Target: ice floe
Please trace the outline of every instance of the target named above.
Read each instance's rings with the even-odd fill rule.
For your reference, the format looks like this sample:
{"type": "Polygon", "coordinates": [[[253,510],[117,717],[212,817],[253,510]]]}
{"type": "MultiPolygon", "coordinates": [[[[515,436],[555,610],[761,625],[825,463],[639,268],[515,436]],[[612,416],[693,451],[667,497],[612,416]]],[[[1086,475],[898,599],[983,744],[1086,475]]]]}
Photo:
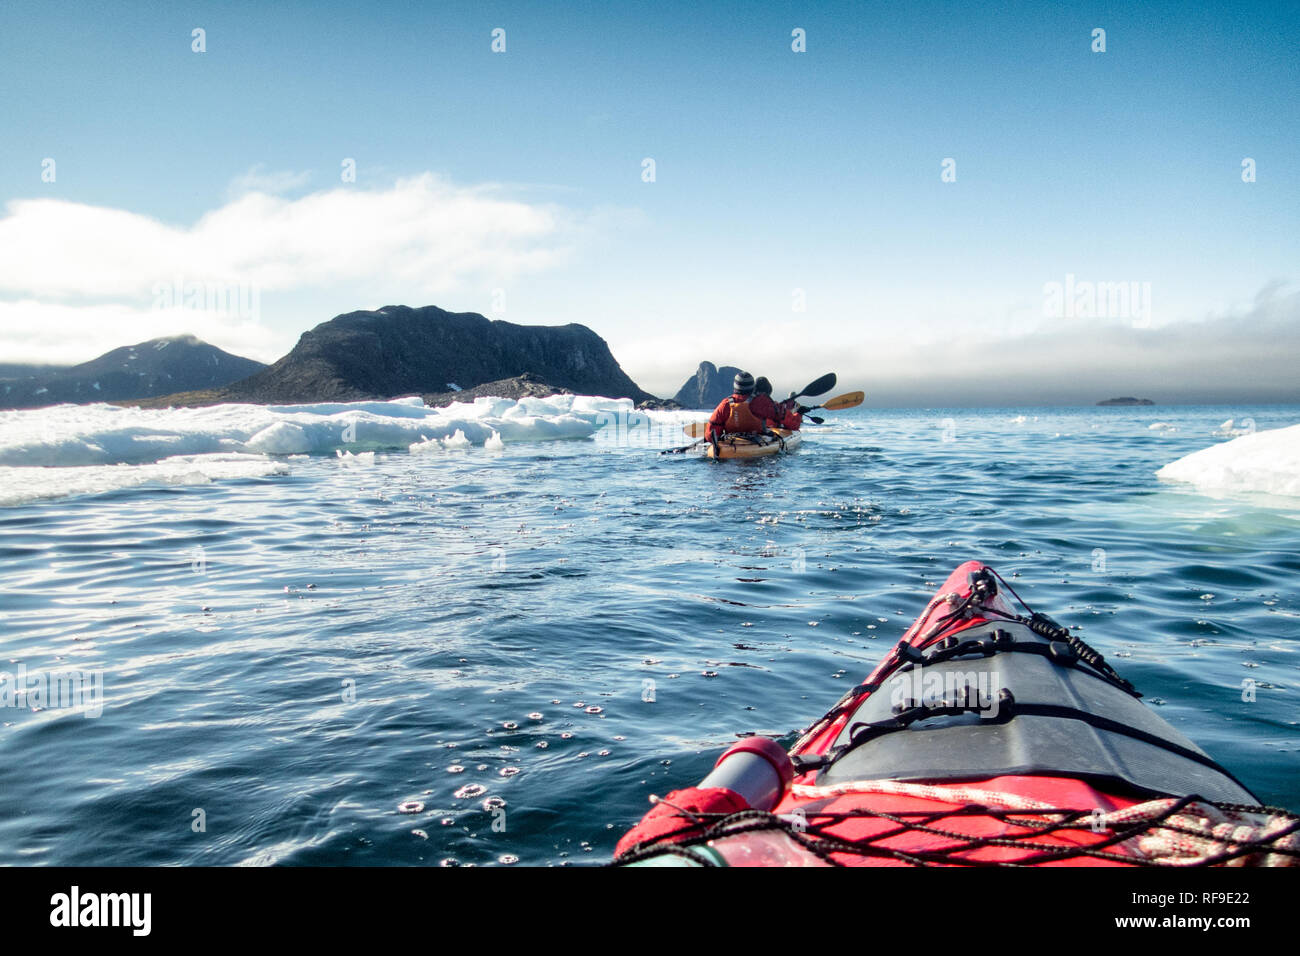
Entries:
{"type": "Polygon", "coordinates": [[[675,413],[638,413],[630,400],[558,394],[547,398],[482,398],[441,408],[427,408],[419,397],[382,401],[267,406],[230,403],[201,408],[140,409],[103,403],[0,412],[0,473],[5,481],[0,504],[107,490],[152,482],[199,483],[223,478],[285,473],[287,461],[308,456],[333,456],[344,466],[374,465],[376,452],[408,452],[415,454],[479,448],[499,452],[508,444],[589,438],[601,431],[614,433],[631,425],[675,417],[675,413]]]}
{"type": "Polygon", "coordinates": [[[1185,482],[1208,494],[1228,494],[1251,493],[1300,498],[1300,423],[1289,427],[1248,433],[1190,454],[1157,470],[1157,477],[1164,480],[1185,482]]]}

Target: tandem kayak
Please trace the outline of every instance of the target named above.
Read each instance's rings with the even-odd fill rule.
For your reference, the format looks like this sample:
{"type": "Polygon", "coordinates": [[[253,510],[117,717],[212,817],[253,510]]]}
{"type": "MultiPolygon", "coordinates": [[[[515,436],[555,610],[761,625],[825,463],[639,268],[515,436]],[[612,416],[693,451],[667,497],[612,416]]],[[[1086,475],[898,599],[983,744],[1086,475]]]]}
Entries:
{"type": "Polygon", "coordinates": [[[618,843],[614,863],[647,866],[985,865],[1006,866],[1294,865],[1300,858],[1300,816],[1263,806],[1244,784],[1140,701],[1141,696],[1098,652],[1045,615],[1031,612],[992,569],[973,560],[960,566],[874,671],[806,729],[788,751],[771,738],[749,735],[725,752],[700,784],[651,799],[654,808],[618,843]],[[1024,609],[1014,611],[1005,591],[1024,609]]]}
{"type": "Polygon", "coordinates": [[[798,430],[776,429],[773,435],[727,435],[719,440],[716,450],[711,443],[702,444],[706,457],[723,460],[761,457],[795,451],[801,446],[802,440],[801,434],[798,430]]]}

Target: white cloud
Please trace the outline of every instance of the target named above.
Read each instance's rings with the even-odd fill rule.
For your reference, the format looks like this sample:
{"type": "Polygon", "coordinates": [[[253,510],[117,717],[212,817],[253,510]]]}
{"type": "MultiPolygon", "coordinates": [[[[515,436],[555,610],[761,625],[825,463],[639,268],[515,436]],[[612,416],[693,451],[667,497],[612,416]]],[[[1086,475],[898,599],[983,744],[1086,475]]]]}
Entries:
{"type": "Polygon", "coordinates": [[[294,198],[274,196],[265,190],[287,188],[302,179],[299,174],[263,173],[257,166],[237,182],[265,188],[243,193],[189,225],[177,226],[129,211],[51,199],[11,200],[0,219],[0,356],[9,361],[35,360],[81,361],[94,355],[89,342],[110,341],[110,347],[148,338],[156,328],[204,334],[193,324],[212,321],[209,311],[187,324],[184,315],[160,315],[159,290],[179,284],[214,283],[265,293],[329,294],[342,313],[369,303],[388,304],[399,296],[415,305],[448,299],[468,288],[480,299],[483,289],[563,264],[586,234],[603,229],[600,212],[582,213],[551,203],[522,201],[493,185],[463,187],[428,172],[372,191],[347,185],[294,198]]]}
{"type": "Polygon", "coordinates": [[[378,191],[341,187],[288,200],[261,192],[248,193],[207,214],[191,227],[175,227],[132,212],[50,199],[11,201],[0,223],[0,290],[46,298],[149,296],[153,285],[182,275],[186,280],[254,283],[267,292],[353,281],[382,284],[397,281],[430,295],[446,292],[479,274],[505,279],[515,274],[547,268],[563,261],[580,226],[575,215],[552,204],[531,204],[501,196],[493,187],[457,187],[429,173],[378,191]]]}
{"type": "Polygon", "coordinates": [[[0,303],[0,355],[5,362],[41,364],[77,364],[116,348],[164,336],[191,334],[234,354],[270,362],[284,352],[274,331],[250,319],[225,312],[176,308],[151,310],[113,303],[74,305],[25,300],[0,303]]]}

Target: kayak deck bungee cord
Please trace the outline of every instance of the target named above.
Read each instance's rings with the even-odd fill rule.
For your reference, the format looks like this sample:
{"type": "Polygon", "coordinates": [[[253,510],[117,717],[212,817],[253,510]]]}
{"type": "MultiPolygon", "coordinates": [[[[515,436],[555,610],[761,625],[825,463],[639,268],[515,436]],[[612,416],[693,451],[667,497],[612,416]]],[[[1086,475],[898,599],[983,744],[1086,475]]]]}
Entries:
{"type": "Polygon", "coordinates": [[[776,429],[769,435],[728,434],[718,439],[716,445],[706,442],[701,446],[705,451],[707,457],[721,460],[750,458],[768,456],[797,450],[802,445],[802,436],[798,430],[776,429]]]}
{"type": "Polygon", "coordinates": [[[654,807],[617,845],[614,863],[636,865],[825,866],[829,865],[1122,866],[1293,865],[1300,861],[1300,816],[1263,806],[1244,784],[1140,701],[1141,695],[1095,649],[1045,615],[1032,612],[992,569],[972,560],[958,567],[928,606],[870,675],[805,730],[788,752],[769,737],[748,736],[726,751],[700,785],[650,799],[654,807]],[[1003,592],[1011,593],[1025,613],[1014,612],[1003,592]]]}

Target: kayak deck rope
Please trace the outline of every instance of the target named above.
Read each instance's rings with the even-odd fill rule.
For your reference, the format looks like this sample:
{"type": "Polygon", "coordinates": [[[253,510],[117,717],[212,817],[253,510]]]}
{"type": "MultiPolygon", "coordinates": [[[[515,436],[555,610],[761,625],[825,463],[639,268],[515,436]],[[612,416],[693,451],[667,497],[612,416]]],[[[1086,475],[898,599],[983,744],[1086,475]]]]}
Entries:
{"type": "Polygon", "coordinates": [[[725,433],[718,438],[718,443],[729,445],[733,450],[743,447],[737,443],[742,442],[747,446],[766,446],[773,443],[770,439],[775,439],[781,449],[785,450],[786,442],[785,438],[776,432],[758,433],[746,433],[736,432],[734,433],[725,433]]]}
{"type": "MultiPolygon", "coordinates": [[[[1009,592],[1027,613],[1028,617],[1011,617],[1010,619],[1028,626],[1033,632],[1049,639],[1065,642],[1082,661],[1105,676],[1122,689],[1134,696],[1140,697],[1133,685],[1114,670],[1101,654],[1068,629],[1060,625],[1048,616],[1032,610],[1027,604],[996,570],[987,567],[986,570],[1009,592]]],[[[977,592],[972,589],[972,598],[977,592]]]]}
{"type": "Polygon", "coordinates": [[[1027,797],[970,787],[948,787],[893,781],[859,781],[826,786],[793,784],[792,794],[803,799],[832,801],[848,795],[903,797],[949,805],[943,809],[886,812],[865,807],[843,810],[800,808],[799,814],[780,815],[754,809],[727,814],[690,814],[688,826],[630,849],[613,862],[624,864],[666,852],[686,856],[703,865],[717,865],[688,852],[690,847],[707,844],[724,856],[728,843],[752,832],[778,832],[828,866],[847,866],[866,858],[888,858],[920,867],[936,865],[1022,867],[1089,857],[1118,864],[1149,867],[1300,866],[1300,817],[1279,808],[1218,803],[1196,797],[1160,798],[1117,810],[1059,808],[1027,797]],[[999,837],[961,831],[960,822],[982,819],[1001,823],[999,837]],[[890,824],[858,838],[842,832],[848,823],[873,819],[890,824]],[[978,854],[991,849],[1025,851],[1012,859],[978,854]],[[917,835],[922,846],[898,847],[900,837],[917,835]],[[1093,842],[1072,842],[1087,834],[1093,842]],[[1054,838],[1068,842],[1042,842],[1054,838]]]}
{"type": "Polygon", "coordinates": [[[1059,666],[1072,667],[1106,682],[1135,698],[1143,696],[1127,681],[1121,678],[1108,667],[1097,666],[1106,662],[1089,647],[1086,654],[1080,650],[1081,641],[1054,640],[1051,644],[1016,640],[1005,631],[999,629],[991,634],[963,640],[957,634],[944,638],[925,652],[918,651],[911,645],[897,649],[906,660],[897,669],[898,673],[906,672],[919,665],[928,666],[971,655],[986,657],[999,653],[1011,652],[1030,653],[1046,657],[1059,666]]]}
{"type": "MultiPolygon", "coordinates": [[[[1233,852],[1232,859],[1240,859],[1234,852],[1245,847],[1252,852],[1267,849],[1274,852],[1256,863],[1266,866],[1300,865],[1300,817],[1281,809],[1215,803],[1194,797],[1170,798],[1156,799],[1109,812],[1088,811],[1086,826],[1095,833],[1099,830],[1126,831],[1145,825],[1155,825],[1135,838],[1140,855],[1148,861],[1169,865],[1214,865],[1225,850],[1233,852]]],[[[827,786],[792,784],[793,795],[809,799],[833,798],[847,794],[877,793],[911,797],[1064,818],[1078,811],[1061,811],[1044,802],[1015,794],[967,787],[947,788],[893,781],[860,781],[827,786]]]]}

